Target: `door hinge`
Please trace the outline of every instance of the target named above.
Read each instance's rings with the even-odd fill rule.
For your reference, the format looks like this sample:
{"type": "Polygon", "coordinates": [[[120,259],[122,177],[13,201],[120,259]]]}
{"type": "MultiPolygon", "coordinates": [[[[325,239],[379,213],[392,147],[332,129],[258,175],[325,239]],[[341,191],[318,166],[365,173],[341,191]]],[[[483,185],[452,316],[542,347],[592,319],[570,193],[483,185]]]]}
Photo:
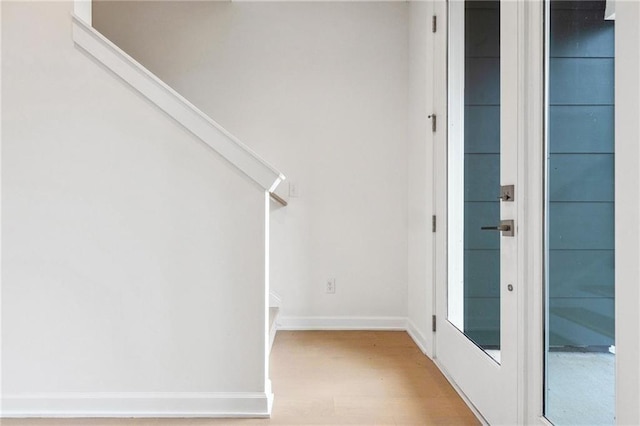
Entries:
{"type": "Polygon", "coordinates": [[[436,315],[432,315],[432,332],[436,332],[436,315]]]}
{"type": "Polygon", "coordinates": [[[433,215],[432,218],[432,232],[436,233],[436,215],[433,215]]]}
{"type": "Polygon", "coordinates": [[[431,124],[432,132],[436,132],[437,128],[437,119],[436,114],[432,114],[427,117],[430,119],[431,119],[431,124]]]}
{"type": "Polygon", "coordinates": [[[437,29],[437,17],[438,16],[434,15],[432,17],[432,32],[435,33],[436,33],[437,29]]]}

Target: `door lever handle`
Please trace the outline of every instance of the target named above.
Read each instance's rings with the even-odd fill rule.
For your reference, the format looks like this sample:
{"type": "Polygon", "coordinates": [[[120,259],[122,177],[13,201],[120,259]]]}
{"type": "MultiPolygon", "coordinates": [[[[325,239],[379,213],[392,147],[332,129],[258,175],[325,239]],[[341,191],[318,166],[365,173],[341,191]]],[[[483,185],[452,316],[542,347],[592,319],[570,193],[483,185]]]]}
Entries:
{"type": "Polygon", "coordinates": [[[481,227],[481,230],[494,230],[503,232],[511,230],[511,226],[509,225],[500,225],[498,226],[487,226],[481,227]]]}
{"type": "Polygon", "coordinates": [[[514,236],[514,220],[502,220],[498,226],[487,226],[481,227],[481,230],[491,230],[500,231],[502,234],[502,236],[514,236]]]}

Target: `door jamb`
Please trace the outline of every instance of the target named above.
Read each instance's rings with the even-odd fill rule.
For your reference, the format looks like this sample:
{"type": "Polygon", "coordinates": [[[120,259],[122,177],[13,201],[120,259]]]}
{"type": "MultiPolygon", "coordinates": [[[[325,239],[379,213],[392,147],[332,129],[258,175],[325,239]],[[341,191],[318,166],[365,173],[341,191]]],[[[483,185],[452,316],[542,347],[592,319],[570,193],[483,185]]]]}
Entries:
{"type": "Polygon", "coordinates": [[[545,6],[544,1],[526,1],[522,3],[520,20],[523,40],[520,46],[522,64],[520,76],[520,83],[523,96],[520,103],[522,118],[521,134],[524,150],[519,155],[520,177],[523,187],[520,193],[526,196],[522,204],[521,245],[519,252],[523,256],[520,280],[524,288],[519,303],[520,328],[518,345],[519,351],[518,379],[519,387],[520,421],[524,424],[551,424],[543,417],[544,365],[544,326],[545,322],[544,309],[544,249],[545,233],[544,214],[545,160],[544,153],[546,117],[545,119],[545,6]]]}

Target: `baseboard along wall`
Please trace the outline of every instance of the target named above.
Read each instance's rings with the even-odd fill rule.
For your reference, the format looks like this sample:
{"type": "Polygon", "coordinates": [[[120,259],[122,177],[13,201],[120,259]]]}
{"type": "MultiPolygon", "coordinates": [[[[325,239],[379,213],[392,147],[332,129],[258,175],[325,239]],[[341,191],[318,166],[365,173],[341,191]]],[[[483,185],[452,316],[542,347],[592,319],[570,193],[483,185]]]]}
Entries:
{"type": "Polygon", "coordinates": [[[340,316],[307,316],[303,317],[289,316],[280,316],[276,322],[278,330],[400,330],[405,331],[407,327],[407,319],[404,317],[362,317],[340,316]]]}
{"type": "Polygon", "coordinates": [[[85,417],[89,418],[104,417],[169,417],[255,417],[266,418],[270,416],[273,395],[259,392],[202,393],[198,392],[160,393],[135,392],[131,393],[95,393],[76,392],[72,393],[57,393],[10,395],[4,395],[2,399],[2,418],[23,418],[30,417],[64,418],[85,417]]]}

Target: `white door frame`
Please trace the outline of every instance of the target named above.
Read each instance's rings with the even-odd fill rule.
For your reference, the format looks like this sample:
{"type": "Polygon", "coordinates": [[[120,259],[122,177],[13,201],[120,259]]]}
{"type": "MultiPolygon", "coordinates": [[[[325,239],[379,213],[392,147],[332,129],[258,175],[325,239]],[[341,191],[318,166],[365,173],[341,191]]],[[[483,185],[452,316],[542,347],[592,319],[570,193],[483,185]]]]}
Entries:
{"type": "MultiPolygon", "coordinates": [[[[542,184],[544,176],[544,75],[544,3],[539,0],[519,0],[517,20],[521,30],[517,41],[518,57],[520,71],[518,84],[522,109],[518,119],[519,133],[524,142],[524,149],[519,152],[521,195],[526,193],[526,202],[521,203],[519,231],[525,237],[520,240],[519,254],[522,267],[519,272],[524,288],[519,292],[518,313],[519,332],[518,339],[518,422],[529,424],[551,424],[543,417],[544,331],[544,261],[543,254],[544,228],[543,217],[544,193],[542,184]]],[[[616,7],[616,46],[615,179],[616,301],[616,420],[618,424],[640,424],[640,285],[640,136],[640,1],[618,0],[616,7]]],[[[443,123],[447,123],[447,4],[443,1],[435,1],[434,9],[443,30],[434,36],[434,105],[443,123]]],[[[439,131],[434,138],[434,210],[438,218],[446,218],[446,154],[447,138],[446,131],[439,131]]],[[[446,257],[441,255],[435,258],[434,287],[442,286],[446,278],[446,257]]],[[[435,234],[435,253],[446,253],[446,231],[435,234]]]]}
{"type": "MultiPolygon", "coordinates": [[[[640,1],[618,0],[616,6],[615,43],[616,47],[615,128],[615,224],[615,264],[616,420],[617,424],[640,424],[640,289],[640,185],[640,1]]],[[[525,249],[525,281],[527,288],[524,310],[521,372],[524,376],[521,392],[524,409],[523,421],[528,424],[551,424],[543,415],[544,376],[544,276],[543,241],[544,229],[541,216],[544,206],[543,178],[544,152],[541,148],[544,143],[544,98],[545,82],[540,71],[544,66],[545,33],[544,2],[537,0],[525,2],[523,59],[525,64],[525,95],[528,100],[525,106],[525,138],[527,145],[525,178],[528,185],[528,205],[525,210],[528,220],[525,232],[529,233],[527,240],[530,244],[525,249]]]]}
{"type": "Polygon", "coordinates": [[[616,414],[618,424],[640,424],[640,285],[640,173],[640,2],[633,0],[619,0],[616,4],[615,45],[615,104],[615,224],[615,274],[616,414]]]}
{"type": "Polygon", "coordinates": [[[523,63],[522,82],[524,93],[524,99],[522,104],[523,124],[522,130],[525,141],[525,151],[522,159],[526,198],[524,213],[526,219],[525,228],[521,231],[526,234],[526,243],[522,250],[525,258],[522,278],[526,289],[523,295],[521,314],[523,327],[520,345],[522,352],[519,374],[522,378],[520,391],[522,408],[522,422],[529,424],[534,423],[551,424],[543,417],[544,373],[544,346],[545,303],[544,242],[545,238],[544,209],[545,154],[544,150],[545,138],[545,5],[543,1],[529,1],[522,4],[521,24],[523,28],[523,41],[521,45],[521,56],[523,63]]]}

